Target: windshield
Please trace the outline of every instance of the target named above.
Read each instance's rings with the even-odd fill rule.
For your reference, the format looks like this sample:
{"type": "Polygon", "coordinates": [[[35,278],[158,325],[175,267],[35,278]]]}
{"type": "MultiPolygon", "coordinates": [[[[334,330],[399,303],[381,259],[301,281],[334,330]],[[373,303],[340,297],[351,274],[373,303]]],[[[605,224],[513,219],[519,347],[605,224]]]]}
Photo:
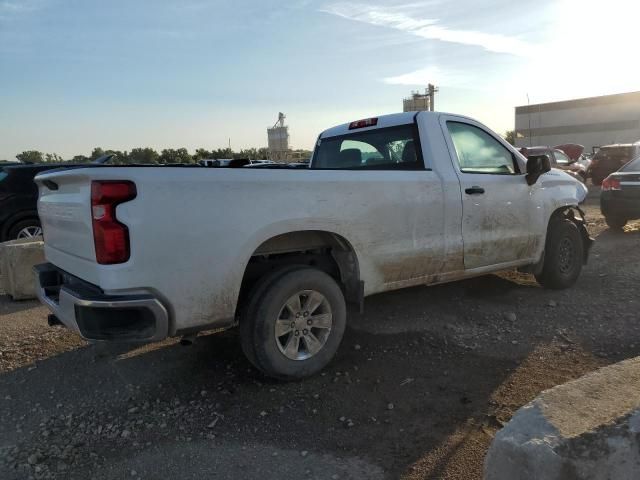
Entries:
{"type": "Polygon", "coordinates": [[[402,169],[418,169],[423,167],[418,158],[415,126],[411,124],[399,126],[356,132],[340,136],[319,139],[311,168],[318,169],[381,169],[385,170],[402,169]]]}

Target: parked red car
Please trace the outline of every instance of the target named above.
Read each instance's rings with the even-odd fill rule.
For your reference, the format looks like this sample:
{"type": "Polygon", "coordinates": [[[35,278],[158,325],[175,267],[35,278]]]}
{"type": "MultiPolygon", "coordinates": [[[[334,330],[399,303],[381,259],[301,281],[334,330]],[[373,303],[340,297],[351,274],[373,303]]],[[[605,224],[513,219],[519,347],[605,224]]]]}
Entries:
{"type": "Polygon", "coordinates": [[[583,145],[573,144],[565,144],[554,147],[543,146],[525,147],[518,148],[520,152],[526,157],[533,155],[546,155],[550,158],[551,167],[563,170],[570,174],[584,183],[587,178],[587,167],[579,160],[584,150],[583,145]]]}

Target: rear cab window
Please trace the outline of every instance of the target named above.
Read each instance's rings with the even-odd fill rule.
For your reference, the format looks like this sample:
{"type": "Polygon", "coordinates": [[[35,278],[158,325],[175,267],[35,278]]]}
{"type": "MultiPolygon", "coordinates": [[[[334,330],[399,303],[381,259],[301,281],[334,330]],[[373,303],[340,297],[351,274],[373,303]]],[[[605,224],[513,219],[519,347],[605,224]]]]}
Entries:
{"type": "Polygon", "coordinates": [[[416,126],[412,124],[362,131],[356,131],[343,135],[318,139],[311,169],[345,169],[404,170],[415,170],[424,169],[424,164],[419,146],[416,126]]]}
{"type": "Polygon", "coordinates": [[[514,155],[497,140],[487,132],[473,125],[460,122],[447,121],[447,126],[455,149],[459,169],[463,173],[511,175],[520,174],[519,169],[514,155]]]}

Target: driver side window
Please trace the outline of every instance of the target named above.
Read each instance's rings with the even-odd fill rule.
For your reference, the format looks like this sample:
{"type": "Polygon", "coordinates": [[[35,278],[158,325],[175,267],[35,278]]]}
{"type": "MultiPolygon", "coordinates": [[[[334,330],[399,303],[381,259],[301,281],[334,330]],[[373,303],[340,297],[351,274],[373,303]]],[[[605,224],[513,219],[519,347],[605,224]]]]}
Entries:
{"type": "Polygon", "coordinates": [[[456,152],[460,171],[464,173],[499,174],[507,175],[519,173],[512,153],[490,135],[481,129],[472,125],[458,122],[447,122],[447,127],[452,139],[456,152]]]}

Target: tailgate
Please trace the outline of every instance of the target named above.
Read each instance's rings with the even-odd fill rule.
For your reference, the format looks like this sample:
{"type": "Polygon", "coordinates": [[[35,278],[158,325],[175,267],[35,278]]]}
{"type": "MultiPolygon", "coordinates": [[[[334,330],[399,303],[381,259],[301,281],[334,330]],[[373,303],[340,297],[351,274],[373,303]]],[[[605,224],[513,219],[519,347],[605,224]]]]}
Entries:
{"type": "Polygon", "coordinates": [[[48,173],[38,175],[35,180],[39,188],[40,193],[38,205],[38,211],[43,228],[47,248],[62,253],[78,258],[95,262],[95,253],[92,228],[90,196],[91,192],[91,180],[86,174],[82,174],[83,169],[48,173]]]}

